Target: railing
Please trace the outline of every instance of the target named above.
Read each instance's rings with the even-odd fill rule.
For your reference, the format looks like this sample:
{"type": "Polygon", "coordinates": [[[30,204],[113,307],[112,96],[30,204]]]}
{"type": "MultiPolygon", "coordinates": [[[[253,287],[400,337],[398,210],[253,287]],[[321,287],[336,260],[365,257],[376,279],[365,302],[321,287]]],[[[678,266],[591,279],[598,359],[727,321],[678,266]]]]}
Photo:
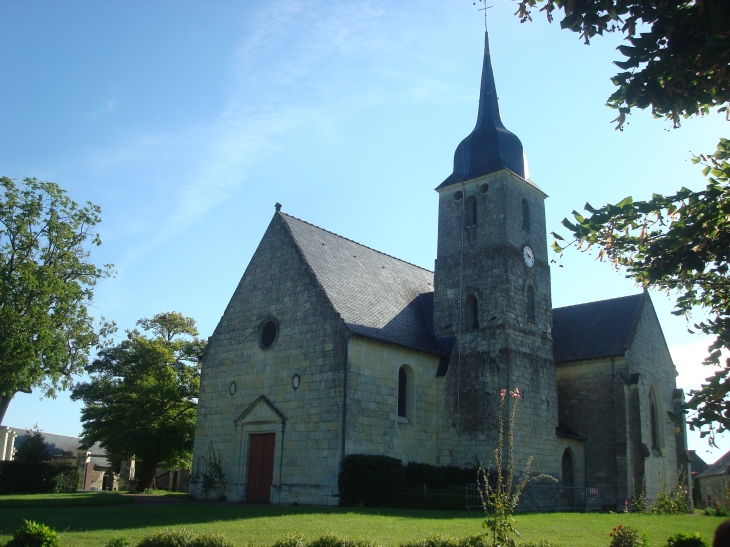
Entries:
{"type": "MultiPolygon", "coordinates": [[[[602,502],[600,492],[597,488],[581,487],[572,487],[540,484],[542,485],[527,485],[523,491],[517,506],[517,511],[522,512],[583,512],[600,511],[602,502]]],[[[465,501],[467,510],[482,508],[482,501],[479,492],[479,485],[471,484],[466,487],[465,501]]]]}

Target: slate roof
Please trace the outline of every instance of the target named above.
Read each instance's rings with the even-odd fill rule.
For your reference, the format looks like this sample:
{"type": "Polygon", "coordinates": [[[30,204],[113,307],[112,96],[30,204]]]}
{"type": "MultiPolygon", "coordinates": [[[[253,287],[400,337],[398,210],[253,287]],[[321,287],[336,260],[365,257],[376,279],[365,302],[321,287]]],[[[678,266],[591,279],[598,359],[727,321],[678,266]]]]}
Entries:
{"type": "Polygon", "coordinates": [[[501,120],[496,89],[489,48],[488,34],[485,30],[485,46],[477,121],[474,129],[457,147],[454,157],[454,166],[452,174],[440,184],[438,189],[455,183],[496,172],[503,169],[508,169],[522,178],[526,178],[523,147],[518,137],[505,128],[501,120]]]}
{"type": "Polygon", "coordinates": [[[296,218],[279,212],[290,231],[304,258],[324,290],[328,298],[349,329],[355,334],[436,354],[449,354],[453,345],[453,339],[437,340],[433,333],[433,272],[398,259],[360,244],[296,218]]]}
{"type": "Polygon", "coordinates": [[[690,456],[691,467],[693,475],[697,474],[698,475],[705,471],[709,466],[696,452],[695,450],[689,450],[690,456]]]}
{"type": "Polygon", "coordinates": [[[641,294],[553,309],[553,327],[552,331],[555,362],[559,362],[624,355],[629,346],[638,321],[644,298],[649,297],[641,294]]]}
{"type": "MultiPolygon", "coordinates": [[[[78,449],[81,443],[81,439],[73,437],[53,434],[51,433],[42,432],[46,443],[50,445],[50,449],[53,455],[71,456],[76,457],[78,449]]],[[[106,450],[101,447],[98,442],[91,447],[91,460],[96,465],[105,467],[110,465],[106,456],[106,450]]],[[[15,447],[16,449],[22,441],[22,437],[27,434],[30,430],[20,428],[10,427],[18,436],[15,441],[15,447]]]]}
{"type": "Polygon", "coordinates": [[[727,474],[730,470],[730,451],[728,451],[715,462],[707,467],[702,473],[698,474],[696,478],[703,478],[720,475],[727,474]]]}

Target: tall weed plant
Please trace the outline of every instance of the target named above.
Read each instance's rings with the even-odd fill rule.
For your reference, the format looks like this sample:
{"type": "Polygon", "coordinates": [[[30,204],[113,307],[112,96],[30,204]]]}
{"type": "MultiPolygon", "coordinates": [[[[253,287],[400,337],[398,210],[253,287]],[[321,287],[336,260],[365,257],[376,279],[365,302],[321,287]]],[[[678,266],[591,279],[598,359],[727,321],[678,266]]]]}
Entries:
{"type": "Polygon", "coordinates": [[[482,506],[486,516],[481,526],[486,530],[485,538],[490,547],[516,547],[515,537],[521,537],[515,527],[516,521],[513,515],[525,486],[532,480],[547,479],[557,482],[554,477],[547,475],[530,476],[532,457],[529,457],[522,474],[518,480],[515,476],[514,447],[514,427],[516,412],[520,395],[519,389],[516,388],[508,393],[512,401],[506,430],[505,432],[504,412],[507,399],[507,389],[501,389],[498,416],[498,446],[494,449],[496,476],[495,484],[490,484],[488,471],[480,464],[478,470],[478,483],[482,506]],[[505,437],[508,460],[506,470],[504,465],[505,437]]]}

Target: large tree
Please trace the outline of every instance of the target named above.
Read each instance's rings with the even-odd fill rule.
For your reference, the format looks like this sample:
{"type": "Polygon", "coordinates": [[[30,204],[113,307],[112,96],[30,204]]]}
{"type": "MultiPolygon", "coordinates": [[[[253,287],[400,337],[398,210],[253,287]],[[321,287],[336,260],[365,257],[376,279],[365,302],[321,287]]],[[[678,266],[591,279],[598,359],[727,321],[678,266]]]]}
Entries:
{"type": "MultiPolygon", "coordinates": [[[[714,339],[705,363],[720,365],[722,348],[730,349],[730,146],[730,140],[721,138],[715,153],[697,156],[692,160],[703,165],[703,174],[709,179],[704,188],[697,190],[683,188],[670,195],[654,194],[650,200],[634,201],[632,196],[600,208],[585,204],[586,215],[573,211],[574,220],[563,220],[570,233],[568,240],[555,233],[554,251],[560,253],[572,245],[583,251],[596,248],[599,259],[606,260],[645,287],[673,291],[677,298],[674,314],[688,316],[693,310],[702,309],[709,318],[694,326],[714,339]]],[[[531,13],[538,5],[551,21],[555,12],[562,12],[561,27],[579,33],[586,43],[605,32],[622,32],[627,43],[618,48],[625,59],[614,62],[622,71],[611,78],[617,89],[608,99],[607,106],[618,110],[617,129],[621,129],[631,109],[650,109],[655,117],[666,118],[677,129],[682,118],[708,114],[714,109],[727,117],[730,97],[730,0],[519,0],[518,16],[524,21],[531,20],[531,13]]],[[[707,380],[701,390],[692,392],[687,408],[695,411],[688,422],[714,443],[714,433],[730,428],[730,362],[728,358],[721,370],[707,380]]]]}
{"type": "Polygon", "coordinates": [[[191,458],[200,378],[200,365],[205,343],[197,338],[198,334],[194,320],[176,312],[157,314],[152,319],[142,319],[136,323],[149,335],[141,333],[137,330],[127,331],[127,338],[116,344],[101,348],[97,358],[85,368],[91,376],[91,381],[77,384],[72,393],[72,400],[83,400],[84,406],[81,415],[83,426],[82,438],[86,447],[98,442],[117,460],[135,459],[138,483],[137,488],[143,490],[154,487],[155,472],[158,467],[171,468],[188,466],[191,458]]]}
{"type": "Polygon", "coordinates": [[[93,297],[93,288],[98,280],[111,274],[111,265],[99,267],[90,262],[88,246],[98,246],[102,242],[93,229],[101,221],[99,207],[90,203],[79,207],[56,183],[27,178],[20,184],[6,177],[0,177],[0,424],[13,396],[18,392],[28,392],[39,387],[46,396],[55,396],[55,389],[71,387],[74,373],[79,373],[88,359],[90,349],[96,345],[99,337],[86,310],[93,297]]]}

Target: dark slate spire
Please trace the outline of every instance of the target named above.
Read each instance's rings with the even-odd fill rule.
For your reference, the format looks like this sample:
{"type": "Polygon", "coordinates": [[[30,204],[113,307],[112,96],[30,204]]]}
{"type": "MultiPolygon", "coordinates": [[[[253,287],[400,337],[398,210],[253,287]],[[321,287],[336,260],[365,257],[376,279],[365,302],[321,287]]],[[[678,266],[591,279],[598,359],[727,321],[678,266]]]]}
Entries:
{"type": "Polygon", "coordinates": [[[522,143],[518,138],[504,127],[500,118],[497,96],[489,49],[488,35],[485,31],[485,48],[477,124],[472,132],[459,144],[454,155],[454,171],[438,188],[492,173],[507,168],[524,179],[525,173],[522,143]]]}

